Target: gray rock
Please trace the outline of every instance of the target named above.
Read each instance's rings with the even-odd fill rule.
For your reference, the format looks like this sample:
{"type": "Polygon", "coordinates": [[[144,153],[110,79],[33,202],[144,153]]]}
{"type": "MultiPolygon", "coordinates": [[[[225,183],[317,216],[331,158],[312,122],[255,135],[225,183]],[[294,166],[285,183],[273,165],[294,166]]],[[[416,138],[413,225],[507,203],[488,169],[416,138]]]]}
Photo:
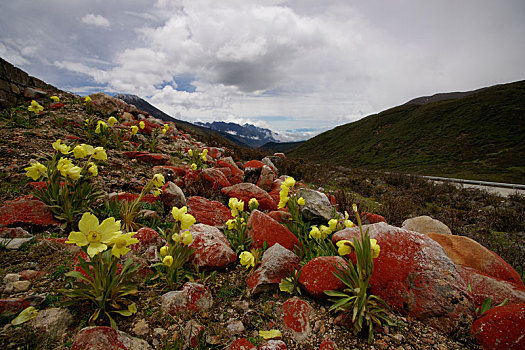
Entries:
{"type": "Polygon", "coordinates": [[[403,222],[402,227],[404,229],[417,232],[424,234],[430,233],[453,234],[452,233],[449,227],[440,221],[429,216],[419,216],[412,218],[408,219],[403,222]]]}
{"type": "Polygon", "coordinates": [[[74,349],[92,350],[107,349],[145,350],[149,350],[153,348],[144,340],[136,338],[124,332],[113,329],[109,327],[85,327],[75,337],[72,347],[74,349]]]}
{"type": "Polygon", "coordinates": [[[226,328],[226,332],[230,337],[236,335],[241,334],[244,332],[245,328],[241,320],[235,319],[229,319],[227,322],[226,328]]]}
{"type": "Polygon", "coordinates": [[[172,315],[179,313],[186,313],[199,312],[207,310],[213,305],[213,298],[210,290],[205,286],[200,284],[187,282],[180,291],[171,291],[162,295],[160,299],[161,303],[161,310],[166,313],[172,315]]]}
{"type": "Polygon", "coordinates": [[[133,333],[134,333],[139,336],[142,336],[148,333],[149,333],[149,326],[145,319],[139,319],[134,325],[133,329],[133,333]]]}
{"type": "Polygon", "coordinates": [[[301,208],[301,212],[305,220],[309,221],[318,222],[326,224],[333,216],[335,212],[334,208],[331,204],[326,195],[318,191],[302,188],[304,189],[299,189],[298,194],[300,196],[305,200],[305,205],[301,208]]]}
{"type": "Polygon", "coordinates": [[[24,292],[29,290],[31,286],[31,282],[26,280],[22,281],[20,281],[12,282],[13,288],[13,292],[16,293],[24,292]]]}
{"type": "Polygon", "coordinates": [[[40,310],[35,318],[32,320],[30,322],[31,327],[38,331],[49,335],[53,337],[56,336],[61,336],[73,322],[73,317],[68,309],[56,308],[49,308],[51,309],[40,310]]]}
{"type": "MultiPolygon", "coordinates": [[[[274,164],[270,158],[271,157],[265,157],[260,161],[266,165],[270,167],[275,173],[278,177],[278,170],[276,166],[274,164]]],[[[281,158],[279,157],[277,157],[279,160],[280,162],[281,158]]]]}
{"type": "Polygon", "coordinates": [[[13,273],[9,273],[5,275],[3,279],[3,282],[7,284],[7,283],[11,283],[14,282],[19,281],[21,277],[19,274],[13,273]]]}
{"type": "Polygon", "coordinates": [[[28,238],[4,238],[0,239],[1,244],[7,244],[6,248],[10,250],[18,250],[24,244],[32,240],[34,238],[32,237],[28,238]]]}
{"type": "Polygon", "coordinates": [[[175,207],[180,208],[187,205],[186,198],[182,190],[174,182],[168,181],[160,197],[162,201],[166,206],[170,207],[175,207]]]}

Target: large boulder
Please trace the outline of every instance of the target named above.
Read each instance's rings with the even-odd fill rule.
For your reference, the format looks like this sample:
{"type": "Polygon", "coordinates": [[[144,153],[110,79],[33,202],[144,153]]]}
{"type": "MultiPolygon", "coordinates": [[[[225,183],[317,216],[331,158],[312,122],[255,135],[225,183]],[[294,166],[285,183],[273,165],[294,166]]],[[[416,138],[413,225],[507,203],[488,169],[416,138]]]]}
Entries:
{"type": "Polygon", "coordinates": [[[244,166],[244,182],[248,182],[251,183],[256,184],[258,180],[261,173],[262,168],[266,165],[260,161],[256,160],[252,160],[247,162],[244,166]]]}
{"type": "Polygon", "coordinates": [[[471,332],[484,349],[499,350],[518,350],[525,349],[525,338],[524,334],[525,324],[525,303],[521,303],[496,307],[488,311],[473,323],[471,328],[471,332]]]}
{"type": "Polygon", "coordinates": [[[517,271],[500,257],[477,242],[470,238],[462,236],[434,233],[427,233],[427,236],[437,242],[446,252],[448,257],[457,265],[467,266],[482,272],[488,275],[515,283],[524,285],[517,271]]]}
{"type": "Polygon", "coordinates": [[[452,233],[449,227],[440,221],[429,216],[418,216],[405,220],[402,225],[402,228],[408,230],[418,232],[423,234],[434,233],[442,234],[446,234],[450,235],[452,233]]]}
{"type": "MultiPolygon", "coordinates": [[[[378,223],[371,225],[365,225],[364,229],[369,231],[371,239],[376,239],[381,249],[379,257],[374,260],[374,272],[370,280],[371,292],[379,296],[393,309],[418,319],[446,333],[452,333],[459,330],[464,324],[471,324],[474,310],[474,304],[466,283],[458,273],[454,264],[447,256],[443,248],[428,236],[415,232],[402,229],[383,223],[378,223]]],[[[341,239],[351,240],[355,237],[359,237],[360,232],[358,227],[341,230],[335,233],[332,238],[334,244],[341,239]]]]}
{"type": "Polygon", "coordinates": [[[252,248],[262,248],[265,241],[268,247],[270,247],[277,243],[290,251],[294,251],[294,247],[300,245],[299,241],[293,233],[285,227],[264,213],[258,210],[254,210],[251,214],[248,220],[246,234],[253,239],[252,248]]]}
{"type": "Polygon", "coordinates": [[[185,195],[180,187],[174,183],[169,181],[162,187],[162,192],[160,196],[161,201],[169,208],[175,207],[180,208],[187,205],[186,199],[185,195]]]}
{"type": "Polygon", "coordinates": [[[251,198],[256,198],[259,203],[259,209],[263,211],[268,210],[273,210],[277,209],[277,205],[270,195],[265,191],[255,185],[251,183],[240,183],[235,185],[227,187],[225,187],[220,191],[226,196],[232,198],[236,198],[244,201],[245,205],[245,210],[248,206],[248,203],[251,198]]]}
{"type": "Polygon", "coordinates": [[[213,192],[219,192],[222,188],[231,186],[231,184],[227,178],[224,173],[217,169],[213,168],[207,168],[202,170],[200,174],[199,178],[204,185],[209,190],[213,192]]]}
{"type": "Polygon", "coordinates": [[[226,206],[221,203],[217,201],[213,201],[203,197],[197,196],[192,196],[187,199],[188,209],[188,213],[194,216],[197,222],[200,223],[213,226],[223,225],[227,220],[231,219],[231,211],[226,206]]]}
{"type": "Polygon", "coordinates": [[[196,224],[189,227],[194,240],[190,246],[196,251],[190,256],[189,262],[201,269],[221,269],[226,267],[236,261],[237,256],[231,247],[230,243],[224,234],[215,227],[203,224],[196,224]]]}
{"type": "Polygon", "coordinates": [[[261,264],[253,274],[248,278],[246,282],[251,294],[255,294],[275,288],[280,283],[282,278],[286,278],[295,270],[299,268],[300,259],[296,254],[277,243],[265,251],[261,260],[261,264]]]}
{"type": "Polygon", "coordinates": [[[459,273],[470,288],[476,307],[480,307],[485,300],[485,299],[490,298],[493,306],[501,303],[507,298],[507,304],[525,303],[525,286],[509,282],[505,280],[493,277],[471,268],[459,265],[456,265],[457,269],[459,273]]]}
{"type": "Polygon", "coordinates": [[[190,313],[206,311],[213,305],[213,298],[210,290],[205,286],[200,284],[187,282],[180,291],[171,291],[162,295],[160,299],[162,312],[172,315],[179,313],[190,313]]]}
{"type": "Polygon", "coordinates": [[[302,197],[305,201],[305,205],[301,207],[301,213],[305,220],[320,223],[325,223],[331,219],[332,219],[334,212],[334,208],[328,199],[326,195],[321,192],[309,189],[303,188],[298,190],[298,195],[302,197]]]}
{"type": "Polygon", "coordinates": [[[231,157],[228,157],[224,158],[218,159],[215,165],[218,168],[225,167],[229,168],[232,174],[232,177],[230,181],[233,184],[237,184],[242,182],[244,178],[244,173],[235,163],[231,157]]]}
{"type": "Polygon", "coordinates": [[[108,95],[101,92],[99,92],[90,95],[94,109],[104,114],[108,114],[120,112],[128,112],[134,114],[138,114],[138,109],[133,105],[128,104],[122,100],[108,95]]]}
{"type": "Polygon", "coordinates": [[[299,282],[303,289],[311,296],[320,299],[327,299],[327,295],[323,292],[331,290],[343,290],[345,286],[333,273],[337,271],[336,267],[340,266],[343,267],[347,265],[346,261],[341,256],[321,256],[311,260],[301,268],[301,274],[299,278],[299,282]]]}
{"type": "Polygon", "coordinates": [[[20,197],[13,200],[5,201],[3,205],[0,208],[0,226],[6,226],[18,224],[23,224],[41,226],[46,226],[59,225],[59,223],[54,219],[50,210],[47,205],[33,196],[29,195],[20,197]]]}

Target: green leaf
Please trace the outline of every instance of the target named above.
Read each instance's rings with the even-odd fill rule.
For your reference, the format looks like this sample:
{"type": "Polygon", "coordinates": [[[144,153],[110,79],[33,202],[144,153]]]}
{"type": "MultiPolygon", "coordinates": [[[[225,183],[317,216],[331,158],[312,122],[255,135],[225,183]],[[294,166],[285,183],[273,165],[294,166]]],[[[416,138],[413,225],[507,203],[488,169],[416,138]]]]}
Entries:
{"type": "Polygon", "coordinates": [[[11,322],[12,325],[15,326],[22,324],[36,317],[38,313],[38,310],[32,306],[27,307],[27,308],[20,312],[20,314],[14,319],[11,322]]]}

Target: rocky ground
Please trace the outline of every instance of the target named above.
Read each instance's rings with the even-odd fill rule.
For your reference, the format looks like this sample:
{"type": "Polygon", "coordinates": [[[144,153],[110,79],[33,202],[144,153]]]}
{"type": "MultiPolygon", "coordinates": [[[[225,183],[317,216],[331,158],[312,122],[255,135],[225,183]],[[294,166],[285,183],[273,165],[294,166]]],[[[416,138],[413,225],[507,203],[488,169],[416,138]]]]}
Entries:
{"type": "MultiPolygon", "coordinates": [[[[329,312],[330,302],[311,297],[303,292],[300,299],[309,305],[302,315],[302,326],[297,330],[287,318],[287,304],[299,302],[276,288],[251,296],[246,281],[250,272],[237,261],[219,269],[204,269],[193,274],[193,281],[207,289],[210,294],[204,302],[209,306],[195,309],[189,304],[184,311],[170,315],[162,305],[162,297],[169,289],[152,279],[147,269],[153,258],[146,248],[157,239],[145,235],[139,247],[130,253],[143,267],[136,277],[139,292],[133,298],[137,306],[137,313],[130,317],[118,316],[116,320],[120,333],[115,341],[130,344],[135,341],[137,348],[145,348],[147,343],[154,349],[178,349],[193,339],[193,347],[226,349],[237,340],[235,348],[241,349],[239,339],[247,339],[262,349],[478,349],[467,327],[458,328],[451,334],[445,334],[410,316],[393,313],[392,317],[400,326],[377,329],[374,342],[370,344],[361,336],[355,336],[338,321],[338,313],[329,312]],[[282,341],[264,342],[258,331],[276,329],[282,332],[282,341]]],[[[104,113],[92,112],[81,99],[61,92],[59,105],[50,105],[49,97],[41,96],[38,100],[45,108],[39,115],[28,117],[24,109],[19,112],[4,111],[0,120],[0,188],[2,225],[19,230],[2,231],[5,236],[28,239],[17,248],[1,246],[0,255],[0,276],[3,280],[0,308],[0,345],[6,349],[57,349],[80,348],[79,332],[84,332],[91,312],[89,303],[64,308],[61,303],[68,300],[57,291],[70,285],[72,279],[63,275],[74,267],[79,248],[62,243],[69,233],[69,228],[61,228],[59,223],[44,221],[44,213],[37,217],[6,222],[8,201],[30,194],[32,188],[23,170],[33,161],[52,154],[51,143],[60,138],[69,144],[93,142],[85,132],[84,122],[86,118],[107,118],[111,113],[118,118],[121,126],[124,122],[135,123],[146,116],[133,109],[123,113],[127,107],[106,102],[102,108],[104,113]],[[35,305],[40,312],[36,318],[16,327],[10,323],[19,312],[29,305],[35,305]]],[[[96,182],[109,198],[124,193],[138,194],[140,190],[156,172],[163,172],[167,180],[171,180],[182,188],[191,210],[190,197],[200,195],[227,205],[228,198],[203,177],[196,177],[206,184],[183,182],[176,169],[183,169],[188,173],[189,160],[186,152],[188,148],[205,148],[196,135],[189,135],[172,124],[169,133],[159,136],[158,156],[143,157],[129,152],[137,151],[137,144],[146,141],[147,136],[138,135],[133,141],[138,143],[125,142],[120,150],[112,143],[106,144],[108,160],[100,164],[96,182]]],[[[154,204],[144,204],[144,209],[156,212],[160,219],[143,218],[143,222],[161,224],[169,215],[170,208],[159,201],[154,204]]],[[[237,157],[230,149],[211,147],[208,165],[228,156],[237,157]]],[[[193,210],[198,222],[210,224],[217,220],[220,210],[198,216],[196,204],[193,210]]],[[[94,212],[100,217],[109,212],[101,205],[94,212]]],[[[38,206],[28,198],[32,210],[38,206]]],[[[223,230],[225,220],[216,226],[223,230]]],[[[244,163],[252,159],[234,159],[244,163]]],[[[226,172],[231,180],[236,174],[226,172]]],[[[103,319],[99,325],[109,326],[103,319]]]]}

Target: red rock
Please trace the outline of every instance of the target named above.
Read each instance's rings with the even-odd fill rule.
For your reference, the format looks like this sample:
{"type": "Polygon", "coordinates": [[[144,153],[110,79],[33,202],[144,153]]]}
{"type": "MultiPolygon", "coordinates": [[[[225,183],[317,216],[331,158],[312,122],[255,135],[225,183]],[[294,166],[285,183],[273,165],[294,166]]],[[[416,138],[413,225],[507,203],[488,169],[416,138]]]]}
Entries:
{"type": "Polygon", "coordinates": [[[130,127],[134,125],[138,127],[139,127],[139,128],[138,132],[145,135],[151,135],[153,129],[158,129],[162,128],[161,126],[148,120],[149,119],[145,119],[141,120],[137,120],[132,122],[125,122],[121,124],[124,126],[130,127]],[[139,125],[141,121],[144,122],[144,129],[140,129],[140,126],[139,125]]]}
{"type": "Polygon", "coordinates": [[[259,350],[287,350],[287,347],[285,343],[281,340],[267,340],[269,341],[265,341],[259,348],[259,350]]]}
{"type": "MultiPolygon", "coordinates": [[[[80,140],[80,137],[73,135],[66,135],[65,138],[71,140],[80,140]]],[[[79,125],[78,124],[73,122],[72,124],[79,127],[79,125]]]]}
{"type": "Polygon", "coordinates": [[[217,169],[211,168],[206,168],[208,169],[203,169],[201,173],[199,178],[206,188],[210,189],[213,191],[220,191],[222,188],[231,186],[231,185],[224,173],[217,169]]]}
{"type": "Polygon", "coordinates": [[[190,256],[189,262],[200,269],[222,269],[235,262],[237,258],[237,256],[231,247],[230,243],[224,234],[219,230],[213,226],[202,224],[196,224],[189,227],[194,240],[190,246],[196,251],[190,256]]]}
{"type": "Polygon", "coordinates": [[[4,205],[0,207],[0,226],[6,226],[18,224],[26,224],[42,226],[60,225],[53,217],[51,212],[45,203],[37,199],[34,196],[28,195],[4,202],[4,205]]]}
{"type": "Polygon", "coordinates": [[[47,189],[47,182],[45,181],[41,181],[37,182],[30,182],[26,185],[33,190],[40,190],[47,189]]]}
{"type": "Polygon", "coordinates": [[[189,170],[183,167],[179,167],[173,166],[164,165],[162,166],[154,166],[153,168],[153,172],[156,173],[163,172],[161,171],[171,172],[177,177],[183,177],[187,172],[189,170]]]}
{"type": "Polygon", "coordinates": [[[312,311],[312,307],[308,303],[297,297],[293,297],[284,302],[283,307],[283,312],[284,324],[293,331],[295,340],[301,342],[307,339],[311,334],[311,329],[309,320],[309,316],[312,311]]]}
{"type": "Polygon", "coordinates": [[[522,285],[524,284],[520,276],[515,269],[496,254],[470,238],[463,236],[434,233],[427,233],[426,235],[438,243],[444,249],[448,256],[456,265],[460,265],[470,267],[486,274],[490,276],[502,279],[522,285]]]}
{"type": "Polygon", "coordinates": [[[38,279],[46,273],[44,271],[28,270],[24,270],[18,273],[20,275],[22,280],[36,280],[38,279]]]}
{"type": "Polygon", "coordinates": [[[283,223],[285,223],[291,216],[287,210],[285,210],[281,209],[281,210],[272,211],[267,214],[269,216],[273,219],[282,224],[283,223]]]}
{"type": "Polygon", "coordinates": [[[325,338],[321,343],[319,349],[320,350],[336,350],[338,349],[337,345],[333,340],[329,338],[325,338]]]}
{"type": "Polygon", "coordinates": [[[233,174],[230,168],[226,167],[218,167],[214,168],[222,172],[226,177],[230,183],[231,184],[234,180],[233,174]]]}
{"type": "Polygon", "coordinates": [[[262,169],[260,173],[259,177],[256,183],[256,185],[266,191],[270,191],[273,187],[273,183],[275,179],[275,174],[273,170],[268,166],[265,165],[262,169]]]}
{"type": "Polygon", "coordinates": [[[363,212],[365,213],[361,213],[361,220],[363,225],[369,224],[373,224],[381,222],[387,223],[386,219],[382,216],[377,214],[367,213],[369,212],[363,212]]]}
{"type": "Polygon", "coordinates": [[[131,237],[138,239],[140,242],[130,245],[129,247],[132,251],[142,253],[146,252],[150,246],[157,246],[162,244],[163,240],[156,231],[148,227],[143,227],[138,230],[136,234],[131,237]]]}
{"type": "Polygon", "coordinates": [[[242,338],[235,340],[233,344],[228,347],[228,350],[257,350],[257,347],[250,342],[250,341],[245,338],[242,338]]]}
{"type": "Polygon", "coordinates": [[[294,251],[294,246],[300,246],[299,241],[295,235],[284,226],[280,224],[269,216],[258,210],[254,210],[251,214],[248,221],[247,226],[246,234],[253,239],[252,248],[262,248],[265,241],[268,247],[270,247],[277,243],[290,251],[294,251]]]}
{"type": "Polygon", "coordinates": [[[275,203],[277,203],[280,201],[280,197],[281,185],[282,181],[279,179],[275,179],[273,182],[271,190],[268,192],[270,196],[271,196],[275,203]]]}
{"type": "Polygon", "coordinates": [[[493,277],[471,268],[459,265],[456,265],[457,269],[459,273],[470,288],[476,307],[480,307],[486,298],[491,298],[492,302],[492,306],[498,305],[507,299],[507,304],[525,303],[525,286],[517,284],[493,277]]]}
{"type": "Polygon", "coordinates": [[[133,337],[124,332],[108,327],[88,327],[81,329],[79,333],[75,336],[74,342],[71,348],[73,350],[128,350],[143,349],[145,350],[152,349],[146,341],[133,337]]]}
{"type": "Polygon", "coordinates": [[[205,286],[200,284],[187,282],[180,291],[171,291],[162,295],[160,299],[161,303],[161,309],[165,312],[171,315],[175,315],[177,313],[199,312],[207,310],[212,306],[213,302],[211,291],[205,286]]]}
{"type": "Polygon", "coordinates": [[[0,299],[0,315],[7,316],[11,316],[16,314],[28,307],[32,306],[36,307],[44,302],[45,298],[39,295],[33,295],[28,297],[16,298],[0,299]]]}
{"type": "MultiPolygon", "coordinates": [[[[363,226],[369,230],[371,240],[375,238],[381,249],[379,257],[374,260],[374,272],[370,282],[372,293],[379,296],[393,309],[418,319],[446,333],[456,332],[463,323],[471,323],[474,307],[473,300],[462,277],[458,273],[455,266],[438,244],[427,236],[416,232],[404,230],[384,223],[363,226]]],[[[336,232],[332,237],[334,244],[341,239],[346,239],[350,240],[359,235],[359,228],[355,227],[336,232]]]]}
{"type": "Polygon", "coordinates": [[[221,190],[222,194],[223,194],[231,198],[237,198],[244,201],[246,210],[248,203],[251,198],[256,198],[259,203],[259,208],[261,211],[270,210],[276,210],[277,206],[275,202],[269,194],[255,185],[250,183],[241,183],[231,186],[225,187],[221,190]]]}
{"type": "Polygon", "coordinates": [[[200,223],[213,226],[222,225],[228,220],[232,218],[230,209],[229,209],[220,202],[216,201],[209,200],[203,197],[196,196],[192,196],[187,199],[188,213],[194,216],[197,222],[200,223]]]}
{"type": "Polygon", "coordinates": [[[169,156],[164,154],[158,153],[151,153],[144,151],[128,151],[121,154],[125,156],[126,157],[132,159],[137,159],[144,162],[150,163],[156,165],[162,165],[167,164],[169,160],[169,156]]]}
{"type": "MultiPolygon", "coordinates": [[[[130,202],[134,201],[139,198],[140,194],[122,193],[118,193],[116,196],[116,201],[120,201],[124,200],[130,202]]],[[[155,203],[159,198],[160,197],[156,197],[151,194],[147,194],[142,198],[141,202],[155,203]]]]}
{"type": "Polygon", "coordinates": [[[12,228],[10,227],[0,227],[0,238],[26,238],[33,237],[29,232],[19,227],[12,228]]]}
{"type": "Polygon", "coordinates": [[[343,290],[345,286],[332,272],[337,272],[335,266],[340,266],[338,265],[346,266],[346,262],[341,256],[321,256],[311,260],[302,267],[299,279],[299,283],[304,287],[308,294],[316,298],[324,299],[328,298],[324,291],[335,290],[343,290]]]}
{"type": "Polygon", "coordinates": [[[266,165],[260,161],[256,160],[252,160],[245,163],[244,168],[245,173],[247,169],[261,169],[266,165]]]}
{"type": "Polygon", "coordinates": [[[228,158],[222,158],[218,160],[217,161],[215,166],[218,168],[222,167],[226,167],[230,169],[232,173],[232,179],[229,181],[233,184],[237,184],[242,182],[244,178],[244,172],[234,163],[232,158],[230,157],[226,157],[228,158]]]}
{"type": "Polygon", "coordinates": [[[295,270],[299,269],[299,257],[295,254],[277,243],[265,251],[261,260],[261,264],[257,269],[246,281],[248,287],[252,295],[257,293],[264,292],[277,287],[282,278],[286,278],[295,270]]]}
{"type": "Polygon", "coordinates": [[[496,307],[488,311],[481,317],[472,324],[471,331],[478,343],[482,345],[484,349],[499,350],[518,350],[525,349],[525,303],[521,303],[496,307]]]}
{"type": "Polygon", "coordinates": [[[59,103],[50,103],[49,106],[50,109],[57,109],[61,108],[65,106],[64,103],[57,102],[59,103]]]}
{"type": "Polygon", "coordinates": [[[208,151],[208,156],[209,156],[214,159],[219,159],[222,155],[223,153],[219,148],[215,147],[207,147],[208,151]]]}

